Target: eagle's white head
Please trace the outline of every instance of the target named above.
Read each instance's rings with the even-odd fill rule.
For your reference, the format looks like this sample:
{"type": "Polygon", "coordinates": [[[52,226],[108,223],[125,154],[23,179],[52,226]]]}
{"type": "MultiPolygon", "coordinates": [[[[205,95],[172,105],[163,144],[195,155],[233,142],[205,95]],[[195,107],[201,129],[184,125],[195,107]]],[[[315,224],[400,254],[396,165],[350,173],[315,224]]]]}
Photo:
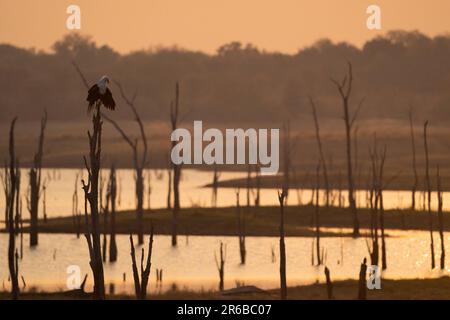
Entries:
{"type": "Polygon", "coordinates": [[[108,85],[110,81],[108,77],[105,75],[100,78],[100,79],[97,83],[98,86],[101,94],[104,94],[106,91],[108,85]]]}

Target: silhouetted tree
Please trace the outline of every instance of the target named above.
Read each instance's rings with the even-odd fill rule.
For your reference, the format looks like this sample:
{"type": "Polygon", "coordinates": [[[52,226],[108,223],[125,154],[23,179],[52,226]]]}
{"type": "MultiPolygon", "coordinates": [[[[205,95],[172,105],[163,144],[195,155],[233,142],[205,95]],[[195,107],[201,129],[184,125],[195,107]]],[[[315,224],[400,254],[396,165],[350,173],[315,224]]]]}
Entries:
{"type": "Polygon", "coordinates": [[[281,300],[286,300],[287,298],[286,270],[286,254],[285,241],[284,218],[284,206],[286,194],[284,190],[280,193],[279,191],[278,197],[280,208],[280,238],[279,242],[280,252],[280,294],[281,300]]]}
{"type": "Polygon", "coordinates": [[[435,267],[435,256],[434,249],[433,226],[433,217],[431,209],[431,186],[429,172],[429,154],[427,136],[428,121],[425,121],[424,126],[423,137],[424,141],[425,161],[426,159],[425,168],[425,177],[427,193],[427,206],[429,218],[430,243],[431,253],[431,266],[433,270],[435,267]]]}
{"type": "Polygon", "coordinates": [[[216,253],[215,254],[215,258],[216,266],[218,270],[219,274],[219,291],[223,291],[224,289],[224,272],[226,256],[226,245],[225,248],[222,242],[220,242],[219,254],[220,262],[218,259],[216,253]]]}
{"type": "Polygon", "coordinates": [[[445,269],[445,258],[444,229],[443,208],[443,197],[441,185],[440,170],[438,165],[437,168],[437,186],[438,208],[438,216],[439,232],[441,245],[441,249],[440,266],[441,270],[445,269]]]}
{"type": "Polygon", "coordinates": [[[348,197],[350,209],[353,217],[353,236],[359,236],[359,222],[358,218],[354,192],[354,183],[352,161],[352,145],[351,147],[352,138],[351,140],[352,128],[362,105],[363,99],[360,103],[353,115],[350,114],[349,105],[353,82],[353,77],[352,64],[348,61],[348,75],[344,77],[341,82],[332,79],[332,81],[336,86],[341,97],[344,114],[344,118],[346,137],[347,174],[348,180],[348,197]]]}
{"type": "Polygon", "coordinates": [[[153,245],[153,225],[151,228],[147,259],[146,262],[145,269],[143,264],[145,252],[143,247],[142,249],[140,267],[141,271],[141,275],[139,279],[139,275],[136,262],[135,250],[132,235],[130,235],[131,256],[132,262],[133,275],[135,287],[136,298],[139,300],[145,300],[147,296],[147,291],[148,281],[150,273],[151,267],[151,261],[153,245]]]}
{"type": "Polygon", "coordinates": [[[416,208],[415,194],[417,189],[418,183],[418,176],[416,164],[416,153],[415,140],[413,122],[413,112],[412,108],[410,108],[409,113],[410,135],[411,135],[412,157],[412,167],[414,175],[414,180],[413,185],[411,191],[412,191],[411,200],[411,209],[414,211],[416,208]]]}

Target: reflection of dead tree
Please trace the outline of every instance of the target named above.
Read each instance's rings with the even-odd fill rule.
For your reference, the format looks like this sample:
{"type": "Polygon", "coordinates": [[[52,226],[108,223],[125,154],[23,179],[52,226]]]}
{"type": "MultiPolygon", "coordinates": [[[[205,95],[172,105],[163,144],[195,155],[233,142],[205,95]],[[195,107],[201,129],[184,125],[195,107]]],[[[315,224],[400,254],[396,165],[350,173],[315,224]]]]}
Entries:
{"type": "Polygon", "coordinates": [[[220,262],[218,259],[216,253],[215,254],[215,260],[216,264],[219,274],[219,290],[222,291],[224,290],[224,271],[226,255],[226,245],[225,248],[222,242],[220,242],[220,252],[219,250],[220,262]]]}
{"type": "Polygon", "coordinates": [[[441,186],[441,182],[439,166],[437,166],[437,186],[438,208],[438,217],[439,231],[441,246],[440,268],[445,270],[445,254],[444,233],[443,212],[443,196],[441,186]]]}
{"type": "Polygon", "coordinates": [[[238,232],[239,244],[240,254],[241,264],[244,265],[246,261],[246,247],[245,226],[245,218],[243,210],[241,210],[240,201],[240,193],[239,188],[236,193],[236,208],[237,212],[238,228],[238,232]]]}
{"type": "MultiPolygon", "coordinates": [[[[322,165],[325,189],[326,194],[325,195],[326,201],[325,201],[327,208],[330,204],[330,188],[329,184],[327,167],[323,150],[322,145],[320,134],[320,128],[317,114],[317,110],[314,102],[312,98],[313,97],[309,97],[310,102],[315,126],[315,132],[318,149],[320,158],[320,162],[322,165]]],[[[318,189],[319,191],[319,187],[318,185],[318,189]]]]}
{"type": "Polygon", "coordinates": [[[280,246],[280,292],[281,300],[286,300],[287,298],[286,270],[286,250],[285,245],[284,214],[284,206],[286,194],[284,190],[278,194],[279,203],[280,207],[280,246]]]}
{"type": "MultiPolygon", "coordinates": [[[[179,186],[181,175],[181,171],[182,165],[178,164],[172,163],[173,175],[173,185],[172,183],[173,191],[173,198],[174,196],[172,212],[173,216],[172,223],[172,246],[176,246],[177,244],[178,215],[180,208],[180,199],[179,186]]],[[[170,107],[170,119],[172,130],[172,132],[176,130],[178,125],[179,119],[179,85],[177,81],[175,88],[175,101],[172,102],[170,107]]],[[[172,141],[172,148],[176,145],[176,141],[172,141]]]]}
{"type": "Polygon", "coordinates": [[[433,235],[433,220],[431,208],[431,186],[429,172],[429,157],[427,137],[427,133],[428,121],[425,121],[424,126],[423,139],[424,137],[424,145],[426,165],[425,172],[425,178],[427,190],[427,198],[429,221],[430,238],[431,258],[431,264],[433,270],[435,267],[434,240],[433,235]]]}
{"type": "Polygon", "coordinates": [[[413,112],[412,107],[409,112],[410,133],[411,135],[412,155],[412,164],[414,176],[414,182],[411,191],[412,191],[411,204],[411,209],[414,211],[416,207],[415,198],[415,194],[417,189],[418,183],[418,175],[416,165],[416,154],[415,141],[413,123],[413,112]]]}
{"type": "Polygon", "coordinates": [[[212,195],[211,206],[216,209],[217,205],[218,187],[220,174],[219,174],[217,169],[217,165],[214,165],[213,179],[212,186],[212,195]]]}
{"type": "Polygon", "coordinates": [[[20,196],[17,192],[17,178],[18,174],[17,159],[15,154],[14,133],[15,125],[17,118],[14,118],[11,123],[9,135],[9,170],[5,171],[6,174],[5,179],[6,190],[8,190],[8,197],[7,206],[8,216],[7,221],[9,221],[8,226],[9,239],[8,250],[8,263],[11,283],[12,285],[12,299],[17,300],[20,292],[18,280],[18,253],[15,244],[15,236],[14,211],[16,199],[20,196]]]}
{"type": "Polygon", "coordinates": [[[135,250],[132,235],[130,235],[131,256],[132,262],[133,273],[135,288],[136,298],[140,300],[145,300],[147,296],[147,291],[148,281],[150,273],[151,267],[151,261],[153,245],[153,227],[152,225],[150,236],[147,259],[145,269],[143,264],[145,252],[142,247],[140,266],[141,272],[141,276],[139,280],[139,275],[136,262],[135,250]]]}
{"type": "Polygon", "coordinates": [[[353,80],[352,64],[349,61],[348,66],[348,75],[345,76],[341,82],[332,79],[332,81],[336,86],[341,97],[343,106],[346,137],[347,168],[348,184],[348,196],[349,204],[353,219],[353,236],[359,236],[359,222],[358,218],[354,192],[354,183],[352,161],[352,147],[351,143],[352,141],[351,136],[352,132],[352,128],[362,106],[363,101],[362,99],[353,115],[350,115],[349,106],[349,100],[351,95],[353,80]]]}
{"type": "Polygon", "coordinates": [[[85,217],[86,231],[85,236],[87,240],[90,258],[90,265],[93,273],[94,281],[94,297],[101,300],[105,299],[105,292],[102,256],[100,241],[99,218],[99,207],[98,200],[99,192],[98,188],[101,157],[101,141],[102,125],[100,108],[100,104],[97,103],[92,119],[93,125],[93,130],[92,134],[88,130],[89,146],[90,148],[89,161],[84,157],[85,166],[88,172],[88,184],[82,179],[82,183],[85,196],[85,217]],[[89,201],[91,221],[89,222],[87,205],[89,201]]]}
{"type": "Polygon", "coordinates": [[[109,262],[115,262],[117,259],[116,231],[116,208],[117,186],[116,173],[115,166],[112,164],[110,172],[108,191],[110,196],[110,206],[111,210],[110,215],[111,215],[110,220],[110,237],[109,258],[109,262]]]}
{"type": "Polygon", "coordinates": [[[30,246],[34,246],[38,245],[38,216],[39,200],[41,189],[41,175],[42,163],[43,151],[44,137],[45,129],[47,121],[47,112],[44,112],[44,115],[41,120],[41,127],[38,146],[38,150],[34,157],[33,165],[29,172],[30,190],[29,208],[30,216],[30,246]]]}

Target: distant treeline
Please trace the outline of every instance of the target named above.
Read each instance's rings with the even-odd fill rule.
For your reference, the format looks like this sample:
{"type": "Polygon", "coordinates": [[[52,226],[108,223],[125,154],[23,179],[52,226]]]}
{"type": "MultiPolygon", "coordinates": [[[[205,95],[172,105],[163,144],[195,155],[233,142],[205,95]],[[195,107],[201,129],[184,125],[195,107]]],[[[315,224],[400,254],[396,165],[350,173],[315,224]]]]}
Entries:
{"type": "MultiPolygon", "coordinates": [[[[355,76],[354,83],[353,108],[362,97],[367,97],[360,118],[406,118],[410,104],[415,108],[417,116],[439,121],[450,117],[450,35],[430,38],[418,32],[395,31],[369,41],[360,49],[347,43],[333,43],[328,40],[321,40],[293,55],[262,51],[250,44],[245,45],[235,42],[223,45],[214,55],[174,48],[163,48],[139,51],[121,55],[108,46],[99,46],[89,37],[71,34],[56,42],[51,53],[19,48],[5,44],[0,45],[0,121],[10,121],[16,114],[22,120],[39,120],[45,107],[51,120],[71,120],[85,118],[85,89],[71,63],[74,59],[92,83],[105,73],[119,81],[130,94],[137,93],[136,103],[144,120],[159,120],[168,121],[169,106],[175,82],[180,81],[182,110],[190,110],[187,120],[200,119],[206,121],[216,122],[267,123],[305,116],[310,121],[310,108],[307,97],[311,94],[316,99],[321,118],[341,118],[342,110],[336,89],[329,79],[342,79],[347,69],[346,61],[352,61],[355,76]]],[[[119,103],[118,116],[130,117],[127,108],[120,108],[121,101],[117,89],[112,85],[119,103]]]]}

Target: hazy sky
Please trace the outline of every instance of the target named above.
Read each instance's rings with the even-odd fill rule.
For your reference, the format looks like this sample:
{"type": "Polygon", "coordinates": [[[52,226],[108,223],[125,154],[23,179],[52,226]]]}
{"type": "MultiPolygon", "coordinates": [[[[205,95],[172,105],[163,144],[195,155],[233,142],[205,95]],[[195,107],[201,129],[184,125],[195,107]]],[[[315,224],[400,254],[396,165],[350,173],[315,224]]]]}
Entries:
{"type": "Polygon", "coordinates": [[[124,52],[161,45],[167,46],[176,44],[185,48],[213,52],[222,44],[232,41],[250,42],[261,48],[272,51],[293,52],[326,36],[334,41],[348,41],[360,46],[364,41],[392,29],[419,30],[429,35],[443,34],[450,30],[450,0],[379,0],[375,1],[355,0],[145,0],[0,0],[0,43],[9,43],[23,47],[32,47],[48,50],[55,41],[71,30],[66,30],[67,8],[71,3],[81,6],[81,32],[92,36],[99,44],[108,44],[120,52],[124,52]],[[378,4],[382,10],[382,31],[371,31],[366,28],[366,8],[372,4],[378,4]]]}

